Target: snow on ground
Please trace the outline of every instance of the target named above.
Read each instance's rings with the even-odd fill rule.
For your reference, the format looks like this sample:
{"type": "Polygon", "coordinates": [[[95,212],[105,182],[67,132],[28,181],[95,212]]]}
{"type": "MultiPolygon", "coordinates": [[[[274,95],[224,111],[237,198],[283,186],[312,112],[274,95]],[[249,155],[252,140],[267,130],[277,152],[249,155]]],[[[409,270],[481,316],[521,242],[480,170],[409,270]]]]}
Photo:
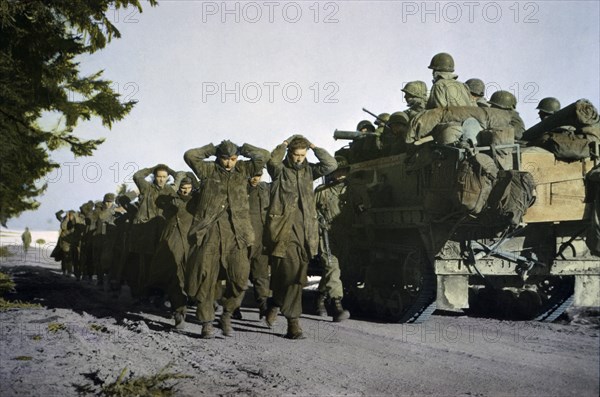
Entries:
{"type": "MultiPolygon", "coordinates": [[[[101,385],[115,381],[124,368],[135,376],[152,375],[169,365],[168,371],[191,376],[176,381],[174,396],[239,396],[322,395],[438,396],[597,396],[600,390],[598,369],[600,365],[599,329],[597,324],[521,322],[454,316],[435,315],[425,324],[388,324],[353,318],[342,323],[333,323],[330,319],[303,313],[301,321],[307,339],[292,341],[283,338],[286,328],[283,316],[270,330],[259,317],[256,308],[243,307],[243,320],[233,320],[234,337],[223,337],[219,329],[214,340],[199,339],[201,326],[194,320],[194,307],[188,309],[186,330],[177,333],[172,329],[173,320],[167,308],[155,305],[134,305],[129,301],[115,297],[93,284],[61,275],[58,263],[45,259],[49,249],[41,246],[38,253],[19,254],[22,247],[14,242],[15,234],[3,232],[2,239],[14,255],[0,260],[0,271],[10,274],[18,286],[8,299],[40,304],[40,308],[0,311],[0,396],[76,396],[97,393],[101,385]]],[[[36,235],[51,241],[51,234],[36,235]]]]}

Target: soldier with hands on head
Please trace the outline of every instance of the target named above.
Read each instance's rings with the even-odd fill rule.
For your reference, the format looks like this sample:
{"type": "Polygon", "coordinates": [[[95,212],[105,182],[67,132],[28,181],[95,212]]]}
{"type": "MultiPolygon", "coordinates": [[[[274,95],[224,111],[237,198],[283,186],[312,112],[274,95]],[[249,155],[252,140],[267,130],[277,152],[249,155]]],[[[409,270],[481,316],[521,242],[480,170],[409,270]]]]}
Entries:
{"type": "Polygon", "coordinates": [[[279,308],[287,320],[287,337],[293,339],[304,338],[299,322],[299,318],[302,312],[302,290],[307,281],[308,261],[318,253],[319,237],[318,224],[313,187],[313,181],[334,171],[338,167],[335,159],[325,149],[317,147],[302,136],[293,135],[275,148],[267,165],[267,169],[273,181],[271,189],[271,202],[268,215],[268,229],[271,248],[271,289],[274,295],[269,301],[269,306],[266,317],[267,324],[273,327],[279,308]],[[315,164],[307,161],[307,154],[309,150],[313,151],[319,162],[315,164]]]}
{"type": "Polygon", "coordinates": [[[172,198],[163,211],[167,222],[163,232],[152,263],[150,274],[150,285],[163,288],[166,292],[174,312],[175,328],[183,329],[185,325],[185,315],[187,300],[187,296],[185,292],[185,266],[190,250],[188,235],[194,216],[194,205],[198,193],[193,189],[197,182],[192,173],[191,177],[186,175],[181,177],[176,196],[172,198]]]}
{"type": "Polygon", "coordinates": [[[248,251],[255,241],[255,236],[251,225],[247,190],[248,178],[254,176],[262,169],[269,158],[269,151],[247,144],[240,147],[228,140],[224,140],[217,146],[211,144],[184,152],[184,160],[203,183],[202,189],[189,233],[191,244],[190,252],[186,267],[186,289],[188,296],[193,297],[198,301],[196,316],[202,324],[202,338],[210,338],[214,336],[213,321],[215,317],[214,306],[216,284],[220,273],[224,274],[226,283],[222,298],[223,312],[221,319],[222,332],[226,336],[232,336],[231,316],[240,305],[247,286],[250,268],[248,251]],[[251,160],[238,160],[239,154],[251,160]],[[205,161],[212,156],[216,156],[215,161],[205,161]]]}
{"type": "Polygon", "coordinates": [[[139,206],[132,225],[130,236],[130,258],[128,266],[132,268],[129,276],[133,295],[139,298],[144,295],[149,268],[165,224],[165,220],[163,216],[163,210],[159,205],[162,196],[174,197],[177,189],[167,183],[169,176],[176,177],[176,172],[164,164],[159,164],[153,167],[141,169],[134,174],[133,179],[139,191],[139,206]],[[152,183],[145,179],[153,174],[152,183]]]}

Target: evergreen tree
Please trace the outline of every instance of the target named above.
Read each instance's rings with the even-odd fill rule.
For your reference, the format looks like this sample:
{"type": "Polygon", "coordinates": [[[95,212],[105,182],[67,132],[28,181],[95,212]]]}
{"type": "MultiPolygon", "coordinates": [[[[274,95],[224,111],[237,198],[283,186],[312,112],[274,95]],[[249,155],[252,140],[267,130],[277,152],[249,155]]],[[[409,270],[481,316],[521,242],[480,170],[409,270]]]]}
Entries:
{"type": "MultiPolygon", "coordinates": [[[[0,223],[5,227],[7,220],[25,211],[36,209],[40,205],[35,199],[47,188],[45,184],[40,186],[40,179],[59,166],[50,159],[49,153],[61,147],[68,147],[75,156],[90,156],[103,140],[82,140],[75,135],[74,130],[79,121],[99,117],[103,125],[109,128],[128,114],[134,106],[134,101],[120,102],[119,95],[111,87],[112,82],[102,79],[102,70],[89,76],[81,76],[75,58],[102,49],[114,38],[120,38],[120,33],[107,17],[112,10],[135,6],[141,13],[142,9],[139,0],[30,0],[24,1],[0,0],[0,223]],[[51,129],[43,128],[37,123],[43,112],[51,112],[62,120],[58,127],[51,129]]],[[[153,7],[157,0],[148,0],[153,7]]]]}

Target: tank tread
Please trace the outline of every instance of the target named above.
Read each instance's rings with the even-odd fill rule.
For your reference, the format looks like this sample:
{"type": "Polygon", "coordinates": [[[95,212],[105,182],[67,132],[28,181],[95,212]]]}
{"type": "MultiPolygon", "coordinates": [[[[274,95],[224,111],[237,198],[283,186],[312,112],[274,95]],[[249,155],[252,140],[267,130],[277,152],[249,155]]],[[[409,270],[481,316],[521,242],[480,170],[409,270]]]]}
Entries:
{"type": "Polygon", "coordinates": [[[436,280],[434,275],[429,274],[424,277],[423,282],[423,288],[418,297],[398,322],[401,323],[414,323],[418,324],[426,321],[436,309],[436,280]]]}
{"type": "Polygon", "coordinates": [[[541,309],[541,313],[534,319],[537,321],[550,322],[554,321],[570,307],[574,299],[574,289],[572,283],[566,283],[560,287],[559,291],[553,296],[549,300],[541,309]]]}

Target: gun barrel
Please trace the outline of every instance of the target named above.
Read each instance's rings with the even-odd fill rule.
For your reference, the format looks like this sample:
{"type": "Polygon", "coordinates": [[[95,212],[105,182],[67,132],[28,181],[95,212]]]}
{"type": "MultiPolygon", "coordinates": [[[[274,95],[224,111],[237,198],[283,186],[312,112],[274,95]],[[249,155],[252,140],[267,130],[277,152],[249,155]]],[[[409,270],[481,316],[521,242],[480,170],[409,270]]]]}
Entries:
{"type": "Polygon", "coordinates": [[[335,140],[341,139],[344,140],[353,140],[358,138],[362,136],[364,134],[359,131],[350,131],[338,130],[336,129],[333,136],[335,140]]]}

